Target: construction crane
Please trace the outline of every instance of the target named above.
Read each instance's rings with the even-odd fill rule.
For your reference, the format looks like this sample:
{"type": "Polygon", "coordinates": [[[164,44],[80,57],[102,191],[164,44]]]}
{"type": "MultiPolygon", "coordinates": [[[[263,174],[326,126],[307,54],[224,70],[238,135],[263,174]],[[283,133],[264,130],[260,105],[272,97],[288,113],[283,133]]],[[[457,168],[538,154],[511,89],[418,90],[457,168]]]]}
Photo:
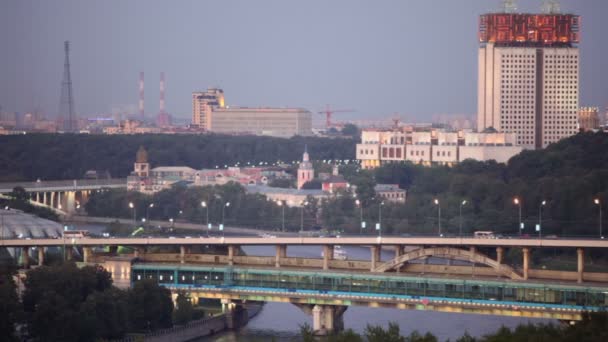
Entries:
{"type": "Polygon", "coordinates": [[[355,112],[355,110],[349,109],[331,109],[329,105],[326,105],[326,109],[323,111],[319,111],[318,114],[325,114],[326,116],[326,129],[328,129],[332,126],[331,117],[333,113],[344,112],[355,112]]]}

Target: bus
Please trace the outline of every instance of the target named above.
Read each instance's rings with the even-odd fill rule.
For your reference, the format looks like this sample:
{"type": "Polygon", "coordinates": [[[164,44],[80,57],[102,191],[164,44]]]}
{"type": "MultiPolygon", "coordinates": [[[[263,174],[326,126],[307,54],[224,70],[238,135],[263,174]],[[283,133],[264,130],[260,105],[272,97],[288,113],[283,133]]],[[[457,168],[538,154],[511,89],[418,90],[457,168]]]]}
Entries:
{"type": "Polygon", "coordinates": [[[474,238],[487,239],[492,239],[496,238],[495,234],[491,231],[475,231],[474,234],[474,238]]]}
{"type": "Polygon", "coordinates": [[[89,236],[89,232],[85,230],[67,230],[63,232],[63,237],[66,238],[84,238],[89,236]]]}

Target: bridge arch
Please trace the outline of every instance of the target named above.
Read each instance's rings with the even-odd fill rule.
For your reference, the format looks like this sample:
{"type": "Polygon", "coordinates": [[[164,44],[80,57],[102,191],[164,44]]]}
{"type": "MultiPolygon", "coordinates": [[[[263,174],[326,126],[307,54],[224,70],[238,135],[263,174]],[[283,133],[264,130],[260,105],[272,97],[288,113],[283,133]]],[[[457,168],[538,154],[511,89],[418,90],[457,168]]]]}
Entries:
{"type": "Polygon", "coordinates": [[[449,247],[432,247],[428,248],[420,248],[401,255],[387,262],[381,264],[374,269],[374,272],[384,272],[399,268],[409,261],[432,256],[445,258],[472,262],[486,265],[495,269],[498,274],[513,279],[520,280],[524,278],[516,272],[511,266],[499,263],[495,260],[479,252],[459,248],[449,247]]]}

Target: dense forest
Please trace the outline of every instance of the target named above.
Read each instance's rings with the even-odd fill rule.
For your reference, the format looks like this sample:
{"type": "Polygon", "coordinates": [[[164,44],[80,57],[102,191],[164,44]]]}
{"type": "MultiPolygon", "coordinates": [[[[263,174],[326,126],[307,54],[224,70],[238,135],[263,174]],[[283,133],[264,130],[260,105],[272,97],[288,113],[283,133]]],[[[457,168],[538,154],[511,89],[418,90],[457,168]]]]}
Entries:
{"type": "Polygon", "coordinates": [[[50,134],[30,134],[26,135],[0,136],[0,145],[2,149],[0,156],[0,181],[35,180],[39,178],[45,180],[73,179],[82,178],[87,170],[95,170],[116,178],[125,177],[132,171],[135,154],[140,145],[148,150],[149,160],[153,166],[189,166],[193,168],[213,168],[217,166],[252,163],[300,160],[306,144],[311,158],[317,160],[330,159],[354,159],[356,139],[347,138],[294,137],[290,139],[252,136],[202,135],[93,135],[50,134]]]}

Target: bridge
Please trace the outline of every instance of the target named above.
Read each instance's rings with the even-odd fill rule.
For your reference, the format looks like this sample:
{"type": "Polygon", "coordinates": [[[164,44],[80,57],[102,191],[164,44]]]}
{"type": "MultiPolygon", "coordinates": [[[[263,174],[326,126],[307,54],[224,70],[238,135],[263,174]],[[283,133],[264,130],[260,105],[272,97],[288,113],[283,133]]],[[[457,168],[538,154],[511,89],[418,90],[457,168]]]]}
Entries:
{"type": "Polygon", "coordinates": [[[127,188],[127,180],[123,178],[121,179],[85,179],[50,181],[22,182],[0,183],[0,198],[5,198],[8,193],[12,192],[15,187],[22,187],[30,196],[30,203],[34,205],[46,207],[53,210],[62,215],[70,215],[76,212],[80,206],[85,204],[91,192],[106,189],[127,188]]]}
{"type": "Polygon", "coordinates": [[[194,296],[222,299],[228,308],[238,309],[242,301],[254,300],[291,302],[312,315],[315,329],[333,329],[335,321],[349,305],[361,305],[402,308],[576,320],[581,319],[582,311],[597,310],[608,306],[608,273],[586,272],[584,260],[584,250],[608,248],[608,239],[495,239],[432,237],[265,237],[200,237],[88,238],[2,239],[0,246],[20,250],[22,268],[29,268],[31,260],[30,251],[37,250],[38,265],[44,263],[45,249],[52,247],[63,248],[68,259],[73,259],[75,250],[79,251],[84,263],[102,264],[111,273],[116,284],[128,287],[134,280],[153,279],[176,291],[186,289],[194,296]],[[536,269],[530,267],[532,251],[546,248],[575,249],[577,261],[576,271],[536,269]],[[337,245],[370,248],[370,260],[339,260],[334,257],[334,249],[337,245]],[[290,246],[307,246],[319,248],[324,254],[318,258],[289,257],[287,251],[290,246]],[[241,246],[274,246],[275,256],[243,255],[241,246]],[[521,262],[505,263],[505,253],[509,250],[521,250],[521,262]],[[394,257],[382,261],[381,250],[388,248],[394,250],[394,257]],[[448,260],[448,264],[429,264],[425,261],[432,257],[448,260]],[[126,247],[132,252],[118,254],[118,247],[126,247]],[[453,265],[452,260],[464,261],[453,265]]]}
{"type": "Polygon", "coordinates": [[[285,302],[294,304],[313,317],[313,331],[331,331],[342,326],[341,315],[351,305],[405,309],[542,318],[565,320],[579,320],[583,311],[602,311],[608,306],[608,287],[514,282],[494,280],[443,278],[394,274],[373,274],[358,272],[283,270],[223,266],[217,267],[188,265],[146,264],[135,263],[131,267],[131,282],[147,279],[153,280],[175,291],[187,291],[195,301],[201,298],[219,298],[231,311],[246,301],[285,302]]]}

